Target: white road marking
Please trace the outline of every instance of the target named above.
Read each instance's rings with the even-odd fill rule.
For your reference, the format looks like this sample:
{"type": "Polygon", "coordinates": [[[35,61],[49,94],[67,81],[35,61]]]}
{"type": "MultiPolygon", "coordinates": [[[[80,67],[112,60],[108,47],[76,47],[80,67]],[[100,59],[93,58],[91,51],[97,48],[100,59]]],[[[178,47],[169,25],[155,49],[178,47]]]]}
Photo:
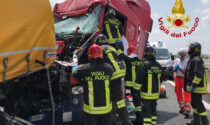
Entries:
{"type": "MultiPolygon", "coordinates": [[[[210,104],[205,101],[203,101],[204,105],[206,109],[210,110],[210,104]]],[[[173,81],[167,80],[166,83],[168,83],[174,86],[175,86],[175,83],[173,81]]]]}

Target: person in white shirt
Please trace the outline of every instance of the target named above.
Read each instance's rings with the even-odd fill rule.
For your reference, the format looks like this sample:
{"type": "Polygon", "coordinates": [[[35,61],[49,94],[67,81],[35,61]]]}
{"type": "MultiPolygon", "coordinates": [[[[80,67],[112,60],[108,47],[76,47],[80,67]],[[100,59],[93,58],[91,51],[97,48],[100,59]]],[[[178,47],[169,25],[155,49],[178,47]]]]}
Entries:
{"type": "Polygon", "coordinates": [[[185,92],[184,89],[184,76],[187,65],[189,59],[187,58],[186,57],[187,52],[186,49],[182,48],[180,49],[179,49],[177,58],[174,63],[174,71],[176,74],[174,79],[175,81],[175,91],[177,98],[180,110],[179,109],[179,113],[183,114],[184,116],[185,114],[185,118],[189,118],[189,116],[191,109],[191,98],[190,93],[185,92]]]}

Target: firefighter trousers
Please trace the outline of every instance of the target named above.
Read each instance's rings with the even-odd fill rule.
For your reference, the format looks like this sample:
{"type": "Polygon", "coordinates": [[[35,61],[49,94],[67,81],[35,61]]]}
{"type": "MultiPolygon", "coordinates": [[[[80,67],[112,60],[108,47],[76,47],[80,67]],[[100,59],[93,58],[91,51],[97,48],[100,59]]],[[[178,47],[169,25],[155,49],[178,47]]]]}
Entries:
{"type": "Polygon", "coordinates": [[[193,109],[193,113],[199,115],[197,116],[203,117],[207,116],[207,114],[206,110],[202,101],[202,94],[192,93],[191,94],[191,104],[193,109]]]}
{"type": "Polygon", "coordinates": [[[157,104],[157,100],[150,100],[142,99],[142,107],[143,121],[143,125],[156,125],[157,123],[157,112],[156,108],[157,104]]]}
{"type": "Polygon", "coordinates": [[[139,92],[135,93],[137,92],[132,89],[131,90],[131,93],[133,97],[133,102],[135,106],[136,120],[135,119],[134,125],[143,125],[143,121],[142,110],[141,101],[142,103],[141,99],[141,96],[137,96],[141,94],[139,92]]]}
{"type": "Polygon", "coordinates": [[[191,106],[190,104],[191,100],[191,96],[190,93],[185,92],[184,89],[184,78],[183,78],[176,76],[174,80],[175,80],[175,94],[176,92],[177,99],[179,106],[180,110],[181,110],[186,113],[189,114],[191,110],[191,106]]]}
{"type": "Polygon", "coordinates": [[[112,113],[111,112],[107,114],[96,115],[90,114],[85,113],[84,116],[84,125],[112,125],[112,113]]]}

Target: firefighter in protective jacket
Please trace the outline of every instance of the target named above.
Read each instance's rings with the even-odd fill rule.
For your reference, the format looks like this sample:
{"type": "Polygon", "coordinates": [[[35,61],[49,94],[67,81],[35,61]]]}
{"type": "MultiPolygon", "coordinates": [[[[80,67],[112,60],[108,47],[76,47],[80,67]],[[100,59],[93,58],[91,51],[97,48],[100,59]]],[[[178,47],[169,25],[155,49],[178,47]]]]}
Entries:
{"type": "Polygon", "coordinates": [[[185,74],[184,83],[185,87],[185,91],[190,92],[191,94],[191,103],[193,110],[193,117],[194,119],[190,122],[192,123],[187,123],[187,125],[209,125],[209,123],[206,111],[203,103],[202,102],[202,94],[206,94],[207,92],[207,85],[205,72],[204,63],[201,57],[200,58],[201,52],[201,47],[200,43],[196,42],[190,44],[188,53],[190,56],[190,60],[189,60],[185,74]]]}
{"type": "Polygon", "coordinates": [[[123,33],[122,26],[122,25],[120,21],[115,17],[116,15],[116,13],[114,9],[109,9],[107,15],[106,14],[103,26],[103,33],[106,37],[107,35],[108,41],[108,43],[114,45],[115,45],[115,44],[117,40],[121,41],[122,37],[122,31],[123,33]]]}
{"type": "Polygon", "coordinates": [[[126,69],[125,84],[126,89],[129,89],[133,98],[133,102],[135,106],[135,112],[137,117],[136,118],[135,125],[142,125],[143,123],[142,119],[141,106],[141,100],[140,96],[136,96],[133,91],[133,90],[137,83],[135,82],[136,80],[136,73],[138,69],[141,64],[141,60],[139,59],[137,54],[137,50],[136,46],[130,45],[127,50],[128,56],[126,56],[120,48],[119,46],[119,49],[117,51],[119,55],[124,61],[126,65],[126,69]]]}
{"type": "Polygon", "coordinates": [[[136,83],[134,87],[136,91],[136,95],[140,95],[142,99],[142,107],[143,121],[143,125],[156,125],[157,117],[157,112],[156,108],[157,104],[157,99],[159,99],[161,82],[162,82],[161,78],[162,74],[162,69],[160,65],[155,59],[155,51],[153,47],[149,46],[148,45],[145,49],[144,55],[144,59],[138,70],[137,75],[136,83]]]}
{"type": "Polygon", "coordinates": [[[111,90],[112,84],[110,84],[114,70],[110,64],[104,62],[102,58],[103,58],[102,50],[100,46],[93,44],[89,49],[89,53],[88,57],[89,59],[89,63],[85,64],[82,65],[76,68],[74,66],[73,71],[73,76],[76,78],[80,79],[84,86],[84,102],[83,109],[85,113],[85,117],[84,121],[85,125],[111,125],[112,123],[111,119],[112,117],[112,112],[111,114],[112,109],[111,90]]]}
{"type": "Polygon", "coordinates": [[[131,124],[129,119],[128,117],[128,113],[126,109],[126,106],[125,101],[123,97],[122,82],[122,78],[125,76],[126,72],[126,67],[124,62],[117,54],[117,53],[116,49],[109,45],[109,43],[108,43],[105,35],[101,34],[96,37],[95,43],[101,46],[103,51],[103,55],[105,62],[111,64],[114,69],[114,72],[111,79],[112,81],[113,86],[116,86],[112,88],[111,89],[112,95],[112,99],[113,101],[116,105],[118,114],[119,114],[120,119],[122,123],[122,125],[129,125],[131,124]],[[115,89],[116,88],[118,89],[115,89]]]}

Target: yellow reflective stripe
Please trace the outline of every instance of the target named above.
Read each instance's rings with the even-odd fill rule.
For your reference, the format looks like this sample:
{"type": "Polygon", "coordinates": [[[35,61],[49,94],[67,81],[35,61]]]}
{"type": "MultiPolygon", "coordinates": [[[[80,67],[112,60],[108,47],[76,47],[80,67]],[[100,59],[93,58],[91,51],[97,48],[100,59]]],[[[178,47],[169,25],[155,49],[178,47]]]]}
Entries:
{"type": "Polygon", "coordinates": [[[114,72],[111,78],[111,80],[112,80],[122,77],[126,75],[126,72],[124,68],[123,70],[117,71],[114,72]]]}
{"type": "Polygon", "coordinates": [[[142,125],[151,125],[149,123],[145,123],[142,125]]]}
{"type": "Polygon", "coordinates": [[[116,61],[115,61],[113,56],[112,53],[109,53],[108,55],[116,71],[119,71],[120,69],[116,61]]]}
{"type": "Polygon", "coordinates": [[[153,121],[149,118],[144,118],[144,121],[146,122],[150,122],[153,121]]]}
{"type": "Polygon", "coordinates": [[[142,111],[142,107],[140,106],[136,107],[135,106],[135,111],[137,111],[141,112],[142,111]]]}
{"type": "Polygon", "coordinates": [[[125,86],[128,87],[133,87],[134,85],[135,84],[130,81],[125,81],[125,86]]]}
{"type": "Polygon", "coordinates": [[[109,84],[109,80],[105,80],[105,84],[106,98],[106,105],[109,105],[110,103],[110,93],[109,84]]]}
{"type": "Polygon", "coordinates": [[[159,93],[149,93],[141,92],[142,95],[152,96],[157,95],[159,95],[159,93]]]}
{"type": "Polygon", "coordinates": [[[188,85],[186,87],[186,91],[189,92],[190,92],[191,87],[188,85]]]}
{"type": "Polygon", "coordinates": [[[160,97],[158,96],[151,97],[145,96],[141,96],[142,99],[146,99],[151,100],[158,99],[160,97]]]}
{"type": "Polygon", "coordinates": [[[142,84],[134,83],[133,88],[136,90],[141,90],[142,84]]]}
{"type": "Polygon", "coordinates": [[[161,74],[159,72],[158,77],[159,90],[158,92],[160,92],[161,83],[160,80],[161,74]]]}
{"type": "Polygon", "coordinates": [[[88,85],[89,89],[88,87],[89,93],[89,105],[92,107],[94,107],[94,97],[93,94],[94,96],[93,92],[94,94],[93,87],[93,82],[92,81],[88,81],[88,85]]]}
{"type": "Polygon", "coordinates": [[[148,74],[148,92],[149,94],[152,93],[152,74],[148,74]]]}
{"type": "Polygon", "coordinates": [[[115,48],[111,47],[111,49],[109,46],[108,50],[105,51],[106,54],[108,54],[112,52],[117,52],[115,48]]]}
{"type": "Polygon", "coordinates": [[[204,74],[204,87],[207,87],[206,78],[205,72],[204,74]]]}
{"type": "Polygon", "coordinates": [[[198,113],[197,109],[193,109],[193,113],[198,114],[200,116],[207,116],[207,112],[198,113]]]}
{"type": "Polygon", "coordinates": [[[122,39],[120,38],[113,38],[110,28],[109,24],[106,24],[106,28],[109,38],[108,39],[108,43],[113,44],[115,44],[116,40],[122,39]]]}
{"type": "Polygon", "coordinates": [[[156,120],[157,118],[157,116],[152,116],[152,118],[151,116],[152,120],[156,120]]]}
{"type": "Polygon", "coordinates": [[[115,26],[116,30],[117,28],[117,33],[119,37],[119,40],[121,40],[121,35],[119,30],[119,26],[115,26]]]}
{"type": "Polygon", "coordinates": [[[91,114],[104,114],[109,113],[112,109],[112,103],[108,104],[110,105],[99,107],[92,107],[85,104],[83,104],[83,108],[84,112],[91,114]]]}
{"type": "Polygon", "coordinates": [[[157,122],[156,121],[152,121],[151,123],[152,125],[156,125],[157,122]]]}
{"type": "Polygon", "coordinates": [[[116,53],[118,54],[116,55],[119,55],[123,53],[124,52],[120,49],[118,49],[116,53]]]}
{"type": "Polygon", "coordinates": [[[110,27],[111,26],[107,23],[108,24],[105,24],[108,35],[109,36],[108,41],[110,44],[114,44],[116,41],[117,40],[121,40],[121,34],[119,28],[119,26],[115,26],[116,30],[117,28],[117,33],[119,38],[113,38],[112,33],[110,27]]]}
{"type": "Polygon", "coordinates": [[[203,113],[199,113],[199,116],[207,116],[207,112],[201,112],[203,113]]]}
{"type": "Polygon", "coordinates": [[[141,97],[144,99],[158,99],[160,94],[158,93],[149,93],[151,94],[147,93],[141,92],[141,97]]]}
{"type": "MultiPolygon", "coordinates": [[[[194,91],[194,93],[200,93],[204,94],[207,93],[207,87],[196,87],[194,91]]],[[[186,88],[187,92],[190,92],[190,88],[191,88],[188,84],[186,88]]]]}
{"type": "Polygon", "coordinates": [[[135,83],[136,77],[136,66],[132,66],[132,71],[131,69],[132,75],[132,82],[135,83]]]}
{"type": "Polygon", "coordinates": [[[197,109],[193,109],[193,113],[198,114],[197,109]]]}
{"type": "Polygon", "coordinates": [[[119,101],[117,101],[117,105],[118,109],[119,109],[126,106],[125,103],[124,99],[123,99],[119,101]]]}
{"type": "Polygon", "coordinates": [[[109,39],[113,39],[112,35],[109,24],[106,24],[106,28],[109,38],[109,39]]]}
{"type": "Polygon", "coordinates": [[[90,110],[96,110],[94,111],[101,110],[105,110],[111,107],[112,107],[112,103],[111,102],[106,106],[96,107],[92,107],[89,105],[83,104],[83,107],[90,110]]]}
{"type": "Polygon", "coordinates": [[[199,84],[200,83],[202,79],[195,76],[192,82],[196,84],[199,84]]]}

